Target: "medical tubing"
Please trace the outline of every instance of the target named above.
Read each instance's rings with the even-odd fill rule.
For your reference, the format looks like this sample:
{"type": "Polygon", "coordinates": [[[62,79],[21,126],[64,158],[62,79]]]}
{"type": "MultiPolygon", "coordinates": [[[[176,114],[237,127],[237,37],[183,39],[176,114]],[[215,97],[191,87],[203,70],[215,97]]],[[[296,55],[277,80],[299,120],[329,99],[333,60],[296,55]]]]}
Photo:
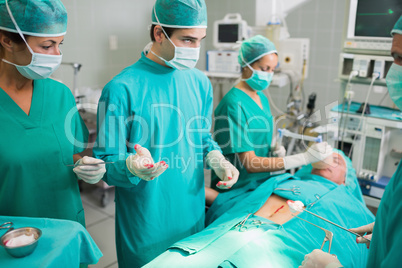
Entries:
{"type": "Polygon", "coordinates": [[[278,129],[279,137],[280,139],[284,137],[282,136],[285,136],[297,139],[305,140],[319,143],[322,142],[322,136],[320,135],[317,137],[313,137],[305,135],[303,135],[291,132],[285,129],[278,129]]]}
{"type": "Polygon", "coordinates": [[[267,90],[267,95],[269,100],[269,104],[272,105],[273,108],[278,112],[280,113],[278,114],[286,114],[286,112],[284,112],[277,107],[274,102],[270,94],[269,90],[267,90]]]}
{"type": "MultiPolygon", "coordinates": [[[[347,122],[349,115],[351,103],[351,99],[349,99],[348,102],[346,116],[343,122],[343,127],[342,136],[345,132],[346,126],[347,126],[347,122]]],[[[343,151],[344,145],[344,141],[342,138],[341,145],[341,151],[343,151]]]]}
{"type": "MultiPolygon", "coordinates": [[[[373,87],[374,82],[379,76],[379,74],[377,73],[373,73],[372,78],[372,80],[367,94],[366,97],[362,111],[360,118],[359,124],[357,130],[358,132],[361,126],[364,115],[368,101],[369,97],[371,93],[371,91],[373,87]]],[[[353,140],[350,151],[349,152],[348,156],[350,159],[351,154],[353,150],[356,139],[358,135],[356,134],[353,140]]]]}
{"type": "MultiPolygon", "coordinates": [[[[341,111],[339,122],[340,125],[342,118],[344,114],[344,108],[346,100],[345,96],[347,91],[348,91],[349,86],[352,78],[358,75],[358,72],[356,71],[352,71],[349,76],[348,81],[345,88],[345,92],[343,98],[342,106],[341,111]]],[[[336,148],[339,148],[339,142],[341,138],[341,127],[338,127],[338,137],[336,145],[336,148]]]]}

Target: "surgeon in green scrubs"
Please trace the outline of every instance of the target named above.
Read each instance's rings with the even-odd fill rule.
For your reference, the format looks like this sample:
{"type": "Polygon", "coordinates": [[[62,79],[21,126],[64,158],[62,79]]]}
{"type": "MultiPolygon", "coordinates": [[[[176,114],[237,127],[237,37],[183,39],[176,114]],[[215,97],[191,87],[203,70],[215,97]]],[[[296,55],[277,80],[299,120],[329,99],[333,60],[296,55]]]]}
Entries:
{"type": "MultiPolygon", "coordinates": [[[[271,148],[271,144],[274,126],[274,122],[267,97],[261,91],[267,89],[271,83],[278,60],[277,50],[272,42],[261,35],[257,35],[242,42],[239,52],[238,61],[242,68],[241,81],[232,88],[224,97],[215,110],[215,122],[214,137],[222,149],[223,153],[240,172],[239,180],[231,189],[242,187],[250,182],[262,181],[270,177],[270,172],[295,168],[324,159],[331,154],[332,148],[326,143],[315,144],[304,153],[285,157],[286,150],[281,145],[271,148]]],[[[226,182],[220,182],[216,174],[212,173],[211,187],[222,192],[218,187],[226,182]]]]}
{"type": "Polygon", "coordinates": [[[104,88],[98,106],[98,133],[97,144],[94,149],[94,155],[110,163],[104,179],[108,184],[116,186],[116,247],[119,267],[141,267],[161,253],[174,242],[204,229],[205,205],[204,180],[204,166],[212,168],[228,188],[237,181],[238,173],[234,166],[224,158],[219,147],[213,139],[210,131],[212,110],[212,87],[208,78],[199,70],[194,68],[199,57],[201,41],[206,36],[207,18],[207,8],[204,0],[157,0],[152,10],[151,44],[145,50],[137,62],[126,68],[109,82],[104,88]]]}
{"type": "MultiPolygon", "coordinates": [[[[402,161],[400,161],[396,171],[386,187],[385,191],[380,203],[375,222],[351,230],[371,239],[371,242],[359,237],[356,240],[357,243],[366,243],[369,250],[369,255],[367,263],[367,267],[373,268],[380,267],[402,267],[402,257],[401,253],[402,245],[402,222],[401,218],[402,212],[402,203],[401,199],[402,193],[402,161]]],[[[402,111],[402,15],[391,32],[393,39],[391,50],[391,55],[395,59],[387,74],[386,79],[389,94],[398,109],[402,111]]],[[[306,255],[301,267],[306,268],[328,268],[345,267],[333,256],[316,248],[312,253],[306,255]]]]}
{"type": "Polygon", "coordinates": [[[67,14],[61,0],[0,0],[0,169],[0,215],[12,216],[40,217],[73,220],[85,225],[84,213],[78,188],[77,177],[91,184],[99,181],[105,172],[104,165],[85,166],[81,164],[103,162],[94,158],[82,157],[77,154],[85,149],[88,132],[78,113],[73,95],[65,85],[48,78],[61,63],[62,55],[59,47],[63,40],[67,25],[67,14]],[[75,161],[78,165],[74,168],[66,165],[74,165],[75,161]]]}

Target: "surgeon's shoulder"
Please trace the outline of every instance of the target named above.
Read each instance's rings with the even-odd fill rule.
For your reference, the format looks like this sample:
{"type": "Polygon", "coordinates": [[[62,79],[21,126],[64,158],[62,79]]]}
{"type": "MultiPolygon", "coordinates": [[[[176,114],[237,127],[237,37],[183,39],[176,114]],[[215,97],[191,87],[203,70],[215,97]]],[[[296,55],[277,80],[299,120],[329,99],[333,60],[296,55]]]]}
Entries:
{"type": "Polygon", "coordinates": [[[210,81],[206,74],[200,70],[196,68],[192,68],[194,69],[191,69],[191,71],[193,74],[193,75],[197,77],[201,82],[210,83],[210,81]]]}

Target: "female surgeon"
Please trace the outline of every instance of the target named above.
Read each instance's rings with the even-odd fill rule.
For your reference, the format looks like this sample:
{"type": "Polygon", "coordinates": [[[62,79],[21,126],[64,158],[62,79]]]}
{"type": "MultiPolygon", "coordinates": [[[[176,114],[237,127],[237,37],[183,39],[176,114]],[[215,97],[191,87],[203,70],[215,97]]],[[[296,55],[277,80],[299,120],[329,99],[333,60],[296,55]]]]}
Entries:
{"type": "Polygon", "coordinates": [[[66,86],[48,78],[61,63],[62,55],[59,47],[63,40],[67,25],[67,14],[65,8],[60,0],[0,0],[0,126],[0,215],[55,218],[73,220],[85,225],[84,213],[78,188],[77,177],[89,183],[94,183],[100,180],[105,172],[104,165],[83,166],[83,164],[103,162],[94,158],[80,157],[77,153],[83,151],[87,138],[87,130],[77,111],[74,97],[66,86]],[[77,166],[73,169],[67,165],[73,164],[75,160],[77,166]]]}
{"type": "MultiPolygon", "coordinates": [[[[401,200],[402,192],[402,161],[400,161],[396,171],[387,186],[381,201],[376,217],[375,223],[359,227],[351,230],[362,235],[368,233],[366,237],[371,238],[371,242],[359,237],[356,240],[357,243],[366,243],[369,250],[369,257],[367,263],[367,267],[401,267],[402,263],[402,257],[401,253],[402,245],[402,223],[401,219],[402,211],[402,204],[401,200]]],[[[391,51],[394,61],[389,70],[386,77],[386,81],[390,97],[398,108],[402,111],[402,15],[391,32],[393,39],[391,51]]],[[[300,267],[332,268],[339,267],[343,267],[339,260],[334,256],[317,249],[305,256],[305,259],[300,267]]]]}
{"type": "MultiPolygon", "coordinates": [[[[265,179],[271,176],[269,172],[294,168],[324,159],[331,154],[332,148],[326,143],[315,144],[304,153],[285,157],[285,148],[277,146],[271,149],[271,142],[273,133],[273,119],[267,97],[261,91],[268,88],[272,80],[274,70],[278,63],[278,57],[276,49],[273,43],[262,35],[257,35],[243,42],[239,52],[238,61],[242,68],[241,80],[224,97],[215,110],[215,139],[222,149],[223,153],[240,172],[239,180],[231,189],[238,188],[250,182],[265,179]],[[269,157],[272,150],[275,157],[269,157]]],[[[222,192],[219,188],[224,183],[212,172],[212,188],[222,192]]]]}

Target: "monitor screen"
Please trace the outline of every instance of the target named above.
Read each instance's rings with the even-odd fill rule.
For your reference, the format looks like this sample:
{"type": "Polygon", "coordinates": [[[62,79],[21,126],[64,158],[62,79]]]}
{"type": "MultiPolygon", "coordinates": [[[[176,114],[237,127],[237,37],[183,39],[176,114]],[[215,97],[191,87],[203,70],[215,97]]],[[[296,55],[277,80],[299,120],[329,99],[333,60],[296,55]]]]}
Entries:
{"type": "Polygon", "coordinates": [[[218,42],[221,43],[236,43],[239,39],[239,24],[219,24],[218,29],[218,42]]]}
{"type": "Polygon", "coordinates": [[[356,19],[354,32],[354,36],[359,37],[390,37],[390,33],[397,20],[398,20],[402,13],[402,0],[359,0],[357,4],[356,13],[356,19]]]}

